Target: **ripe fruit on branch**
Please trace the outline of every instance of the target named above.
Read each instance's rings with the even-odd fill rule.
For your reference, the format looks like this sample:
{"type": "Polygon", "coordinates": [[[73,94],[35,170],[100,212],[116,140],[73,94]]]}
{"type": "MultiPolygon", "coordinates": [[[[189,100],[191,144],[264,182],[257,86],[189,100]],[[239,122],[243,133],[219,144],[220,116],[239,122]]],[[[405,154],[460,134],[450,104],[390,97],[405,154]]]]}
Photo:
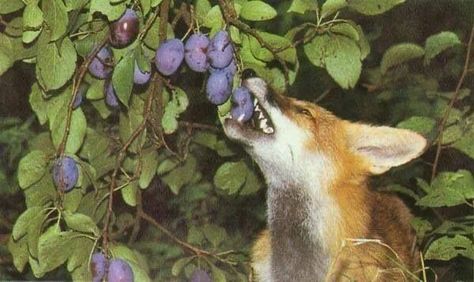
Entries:
{"type": "Polygon", "coordinates": [[[217,72],[223,72],[226,76],[231,86],[233,81],[234,76],[237,71],[237,67],[234,61],[235,60],[232,60],[229,65],[224,68],[219,69],[219,68],[210,67],[209,70],[211,74],[217,72]]]}
{"type": "Polygon", "coordinates": [[[105,79],[109,77],[112,70],[111,64],[112,62],[112,54],[110,50],[107,46],[104,46],[96,55],[92,60],[88,68],[89,72],[94,76],[97,78],[101,79],[105,79]]]}
{"type": "Polygon", "coordinates": [[[131,9],[127,9],[124,13],[117,21],[113,22],[110,26],[110,42],[112,46],[118,48],[122,48],[127,46],[133,42],[137,38],[139,31],[139,20],[137,16],[135,11],[131,9]]]}
{"type": "Polygon", "coordinates": [[[58,159],[56,161],[53,168],[53,179],[55,184],[57,188],[65,192],[70,191],[76,184],[78,179],[79,173],[77,165],[75,160],[70,157],[66,156],[58,159]]]}
{"type": "Polygon", "coordinates": [[[232,97],[233,107],[231,113],[232,118],[242,123],[248,121],[252,117],[253,113],[253,104],[252,99],[250,93],[248,89],[244,87],[240,87],[233,91],[232,97]]]}
{"type": "Polygon", "coordinates": [[[121,259],[112,259],[110,262],[108,271],[107,280],[109,282],[132,282],[134,281],[134,277],[133,272],[131,268],[127,262],[121,259]]]}
{"type": "Polygon", "coordinates": [[[233,58],[233,46],[229,36],[226,31],[219,31],[212,39],[209,46],[207,54],[211,66],[217,68],[223,68],[229,65],[233,58]]]}
{"type": "Polygon", "coordinates": [[[139,67],[136,61],[135,60],[134,75],[134,83],[140,85],[146,84],[150,79],[151,75],[151,72],[145,72],[147,71],[142,72],[139,67]]]}
{"type": "Polygon", "coordinates": [[[107,80],[104,85],[105,91],[105,101],[108,106],[113,107],[118,107],[119,105],[118,99],[117,97],[111,80],[107,80]]]}
{"type": "Polygon", "coordinates": [[[87,83],[81,83],[80,85],[73,103],[73,109],[75,109],[79,107],[82,104],[83,98],[87,91],[89,86],[87,83]]]}
{"type": "Polygon", "coordinates": [[[93,280],[91,281],[95,282],[99,282],[102,281],[105,275],[107,267],[107,260],[103,253],[97,252],[92,255],[91,264],[90,266],[93,280]]]}
{"type": "Polygon", "coordinates": [[[215,105],[219,105],[224,103],[229,97],[231,93],[231,85],[225,72],[219,71],[220,72],[215,72],[210,75],[207,82],[206,87],[206,92],[208,100],[215,105]]]}
{"type": "Polygon", "coordinates": [[[191,277],[190,282],[211,282],[211,279],[208,273],[205,271],[201,269],[196,269],[193,273],[191,277]]]}
{"type": "Polygon", "coordinates": [[[156,66],[159,72],[165,75],[170,75],[174,73],[178,68],[182,62],[184,57],[184,47],[182,42],[178,39],[171,39],[162,43],[160,47],[157,49],[155,59],[156,66]]]}
{"type": "Polygon", "coordinates": [[[193,70],[197,72],[205,72],[209,66],[208,59],[206,54],[210,41],[209,39],[205,34],[197,33],[190,36],[186,43],[184,47],[185,49],[185,60],[188,66],[193,70]]]}

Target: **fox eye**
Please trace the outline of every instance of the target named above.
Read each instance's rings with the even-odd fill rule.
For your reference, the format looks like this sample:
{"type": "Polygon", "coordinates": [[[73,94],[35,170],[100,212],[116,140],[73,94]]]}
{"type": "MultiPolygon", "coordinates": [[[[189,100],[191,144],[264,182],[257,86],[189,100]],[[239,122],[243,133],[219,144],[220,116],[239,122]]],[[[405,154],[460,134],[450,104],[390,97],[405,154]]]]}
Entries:
{"type": "Polygon", "coordinates": [[[298,111],[299,113],[309,117],[312,117],[312,115],[310,111],[304,108],[298,108],[298,111]]]}

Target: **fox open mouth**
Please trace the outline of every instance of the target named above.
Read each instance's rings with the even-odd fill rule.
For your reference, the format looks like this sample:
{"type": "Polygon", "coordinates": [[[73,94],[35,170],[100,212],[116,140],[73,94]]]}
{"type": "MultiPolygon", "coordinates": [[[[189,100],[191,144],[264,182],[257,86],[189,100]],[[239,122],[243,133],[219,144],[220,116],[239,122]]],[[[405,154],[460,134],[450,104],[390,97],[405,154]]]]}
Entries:
{"type": "Polygon", "coordinates": [[[264,109],[258,102],[258,101],[255,97],[254,100],[254,112],[252,117],[248,122],[250,126],[254,129],[259,130],[264,133],[267,134],[273,134],[274,132],[274,128],[270,118],[268,114],[264,109]]]}

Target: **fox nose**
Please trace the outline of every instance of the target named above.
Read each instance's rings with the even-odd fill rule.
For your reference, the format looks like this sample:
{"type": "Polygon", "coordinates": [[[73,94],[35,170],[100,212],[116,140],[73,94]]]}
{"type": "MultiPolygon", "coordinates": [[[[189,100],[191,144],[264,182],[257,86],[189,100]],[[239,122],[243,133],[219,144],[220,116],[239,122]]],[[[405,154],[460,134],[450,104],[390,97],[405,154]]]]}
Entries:
{"type": "Polygon", "coordinates": [[[251,78],[257,77],[257,76],[256,72],[252,69],[250,68],[245,69],[242,73],[242,79],[245,80],[251,78]]]}

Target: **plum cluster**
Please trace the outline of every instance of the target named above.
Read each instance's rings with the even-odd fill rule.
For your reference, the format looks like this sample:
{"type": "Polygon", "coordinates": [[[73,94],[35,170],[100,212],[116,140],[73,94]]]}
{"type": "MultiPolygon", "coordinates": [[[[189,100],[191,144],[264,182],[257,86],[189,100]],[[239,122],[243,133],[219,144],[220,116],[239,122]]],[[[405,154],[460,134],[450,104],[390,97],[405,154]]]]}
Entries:
{"type": "MultiPolygon", "coordinates": [[[[110,30],[109,45],[106,45],[99,50],[89,65],[88,69],[91,75],[99,79],[105,79],[106,81],[104,85],[105,99],[106,104],[112,107],[118,107],[119,104],[117,96],[111,80],[111,76],[113,71],[113,55],[110,46],[116,48],[123,48],[135,41],[138,35],[140,26],[138,17],[136,13],[133,9],[126,9],[123,15],[116,21],[110,24],[110,30]]],[[[134,83],[138,85],[146,84],[151,79],[151,72],[141,70],[136,61],[134,67],[134,83]]],[[[74,103],[74,107],[79,106],[82,100],[82,94],[80,88],[78,94],[74,103]]]]}
{"type": "Polygon", "coordinates": [[[102,282],[106,277],[108,282],[134,282],[134,277],[133,272],[129,264],[125,261],[121,259],[113,259],[108,261],[104,254],[97,252],[92,255],[91,266],[90,264],[93,282],[102,282]]]}
{"type": "MultiPolygon", "coordinates": [[[[197,72],[210,72],[206,85],[206,97],[212,104],[220,105],[227,101],[232,94],[233,79],[237,71],[237,67],[234,58],[234,48],[230,37],[227,31],[221,30],[210,39],[207,35],[199,32],[193,34],[186,40],[185,44],[180,40],[175,38],[164,41],[156,51],[154,60],[157,69],[162,75],[169,76],[177,72],[184,60],[190,69],[197,72]]],[[[104,88],[106,104],[112,107],[119,107],[119,102],[113,84],[110,78],[113,71],[113,56],[109,46],[104,46],[90,62],[89,71],[94,77],[106,80],[104,88]]],[[[132,9],[127,9],[121,17],[110,25],[110,33],[109,44],[115,48],[122,48],[128,46],[137,38],[139,31],[139,22],[136,12],[132,9]]],[[[234,93],[232,100],[234,106],[231,112],[232,117],[241,122],[245,122],[250,119],[253,113],[252,99],[249,92],[244,88],[238,88],[234,93]]],[[[134,83],[140,85],[146,84],[150,80],[151,72],[147,72],[140,69],[139,65],[135,61],[134,72],[134,83]]],[[[73,107],[77,107],[82,102],[82,95],[80,90],[73,107]]]]}

